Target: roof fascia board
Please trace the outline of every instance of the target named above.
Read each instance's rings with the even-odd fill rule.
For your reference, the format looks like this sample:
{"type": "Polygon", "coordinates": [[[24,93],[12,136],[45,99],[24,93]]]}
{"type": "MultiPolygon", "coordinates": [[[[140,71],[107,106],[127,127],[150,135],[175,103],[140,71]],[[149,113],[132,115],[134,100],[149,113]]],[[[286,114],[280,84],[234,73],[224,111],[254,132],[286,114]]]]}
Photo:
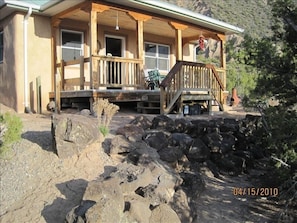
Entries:
{"type": "Polygon", "coordinates": [[[26,2],[13,0],[1,0],[0,3],[0,7],[4,7],[4,6],[17,9],[22,9],[22,10],[30,8],[35,12],[41,12],[52,7],[57,4],[63,1],[64,0],[52,0],[43,5],[40,6],[38,5],[26,2]]]}
{"type": "Polygon", "coordinates": [[[41,10],[40,9],[40,6],[35,4],[32,4],[27,2],[12,0],[4,0],[3,3],[5,5],[8,7],[19,9],[23,9],[32,8],[32,10],[37,11],[41,10]]]}

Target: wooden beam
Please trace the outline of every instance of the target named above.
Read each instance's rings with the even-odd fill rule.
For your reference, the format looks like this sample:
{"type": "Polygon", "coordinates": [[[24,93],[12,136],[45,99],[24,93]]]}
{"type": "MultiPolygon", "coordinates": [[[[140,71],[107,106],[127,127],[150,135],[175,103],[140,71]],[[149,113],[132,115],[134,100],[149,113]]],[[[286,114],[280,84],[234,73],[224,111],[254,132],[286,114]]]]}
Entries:
{"type": "Polygon", "coordinates": [[[176,32],[175,42],[176,52],[176,60],[183,60],[182,55],[183,55],[182,50],[182,31],[179,29],[177,29],[176,32]]]}
{"type": "Polygon", "coordinates": [[[129,11],[128,10],[128,15],[134,19],[134,20],[138,21],[142,21],[144,22],[149,20],[152,19],[152,16],[150,16],[143,14],[135,12],[129,11]]]}
{"type": "MultiPolygon", "coordinates": [[[[226,71],[226,57],[225,42],[226,44],[225,40],[221,40],[220,43],[220,51],[221,67],[226,71]]],[[[226,73],[225,71],[224,73],[224,77],[223,79],[224,83],[223,84],[225,90],[226,88],[226,73]]]]}
{"type": "Polygon", "coordinates": [[[52,17],[52,21],[55,21],[59,19],[67,17],[70,14],[72,14],[76,12],[81,10],[83,8],[87,7],[87,6],[89,3],[89,1],[85,1],[85,2],[78,4],[63,11],[59,13],[52,17]]]}
{"type": "Polygon", "coordinates": [[[91,2],[88,3],[90,4],[87,4],[83,7],[80,9],[86,12],[95,11],[99,13],[103,12],[104,11],[109,10],[110,8],[109,6],[97,3],[91,2]]]}
{"type": "Polygon", "coordinates": [[[144,44],[143,28],[144,25],[142,24],[145,23],[141,20],[138,20],[137,23],[137,38],[138,54],[138,58],[143,60],[143,53],[144,49],[143,42],[144,44]]]}
{"type": "Polygon", "coordinates": [[[184,30],[188,28],[188,26],[186,25],[174,22],[170,21],[172,22],[169,22],[169,26],[170,24],[174,29],[179,30],[184,30]]]}
{"type": "Polygon", "coordinates": [[[226,36],[223,34],[216,34],[216,35],[218,39],[218,40],[225,41],[226,41],[226,36]]]}

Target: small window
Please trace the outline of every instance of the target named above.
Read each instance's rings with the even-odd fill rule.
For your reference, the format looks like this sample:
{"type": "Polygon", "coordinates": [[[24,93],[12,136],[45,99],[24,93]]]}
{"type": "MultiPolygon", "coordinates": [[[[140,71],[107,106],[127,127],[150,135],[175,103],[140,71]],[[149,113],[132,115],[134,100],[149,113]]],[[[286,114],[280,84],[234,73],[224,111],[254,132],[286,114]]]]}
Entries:
{"type": "Polygon", "coordinates": [[[66,30],[62,30],[61,34],[62,46],[62,59],[65,61],[75,60],[79,59],[79,57],[83,55],[83,33],[81,32],[72,31],[66,30]]]}
{"type": "Polygon", "coordinates": [[[3,31],[0,31],[0,63],[4,62],[3,61],[3,57],[4,51],[3,53],[4,49],[4,42],[3,38],[4,40],[3,31]]]}
{"type": "Polygon", "coordinates": [[[170,52],[170,48],[168,45],[164,45],[152,43],[145,43],[145,62],[147,69],[158,69],[161,71],[167,71],[169,70],[170,52]]]}

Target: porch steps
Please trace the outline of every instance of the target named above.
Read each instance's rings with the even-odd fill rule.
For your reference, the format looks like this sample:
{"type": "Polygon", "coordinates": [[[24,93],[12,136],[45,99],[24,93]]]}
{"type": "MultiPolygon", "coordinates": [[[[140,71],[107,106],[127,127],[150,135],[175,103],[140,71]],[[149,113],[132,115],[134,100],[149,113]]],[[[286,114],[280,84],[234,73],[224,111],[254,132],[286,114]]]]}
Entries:
{"type": "MultiPolygon", "coordinates": [[[[197,106],[203,108],[201,107],[206,107],[209,113],[212,110],[217,110],[219,105],[218,104],[214,102],[213,96],[207,91],[196,90],[192,90],[190,91],[184,91],[182,94],[178,103],[181,103],[181,108],[182,108],[186,105],[188,105],[196,109],[197,106]]],[[[142,100],[138,102],[137,103],[137,108],[136,108],[138,113],[149,114],[160,114],[160,92],[156,92],[152,91],[152,93],[149,93],[142,96],[142,100]]],[[[182,112],[182,110],[180,111],[174,111],[177,112],[182,112]]],[[[198,112],[202,112],[202,110],[198,112]]]]}
{"type": "Polygon", "coordinates": [[[156,94],[156,92],[149,93],[143,96],[141,101],[137,102],[137,112],[145,114],[160,114],[160,93],[158,90],[156,94]]]}

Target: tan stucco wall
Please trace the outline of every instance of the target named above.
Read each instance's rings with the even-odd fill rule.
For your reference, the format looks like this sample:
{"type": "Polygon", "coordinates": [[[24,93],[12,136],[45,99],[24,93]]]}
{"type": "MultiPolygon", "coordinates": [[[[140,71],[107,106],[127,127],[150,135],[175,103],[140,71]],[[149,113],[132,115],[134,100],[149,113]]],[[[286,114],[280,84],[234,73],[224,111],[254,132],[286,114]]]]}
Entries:
{"type": "Polygon", "coordinates": [[[0,103],[1,103],[18,111],[20,102],[17,93],[18,90],[19,92],[18,85],[19,80],[16,74],[20,72],[18,64],[22,64],[22,60],[17,62],[19,51],[17,46],[21,40],[20,36],[15,34],[20,27],[21,23],[20,16],[18,15],[11,15],[5,19],[0,22],[0,26],[3,31],[4,42],[3,57],[3,63],[1,64],[0,81],[0,103]]]}
{"type": "MultiPolygon", "coordinates": [[[[20,113],[24,112],[25,108],[24,85],[24,52],[23,29],[23,24],[24,14],[18,13],[11,16],[1,23],[2,28],[3,26],[4,36],[4,60],[2,66],[0,90],[1,94],[0,98],[0,102],[8,106],[13,108],[20,113]]],[[[28,19],[28,98],[29,106],[32,112],[37,112],[37,101],[36,78],[40,77],[41,83],[41,111],[46,110],[46,106],[48,102],[48,93],[51,87],[51,33],[50,22],[49,18],[33,15],[28,19]]]]}

